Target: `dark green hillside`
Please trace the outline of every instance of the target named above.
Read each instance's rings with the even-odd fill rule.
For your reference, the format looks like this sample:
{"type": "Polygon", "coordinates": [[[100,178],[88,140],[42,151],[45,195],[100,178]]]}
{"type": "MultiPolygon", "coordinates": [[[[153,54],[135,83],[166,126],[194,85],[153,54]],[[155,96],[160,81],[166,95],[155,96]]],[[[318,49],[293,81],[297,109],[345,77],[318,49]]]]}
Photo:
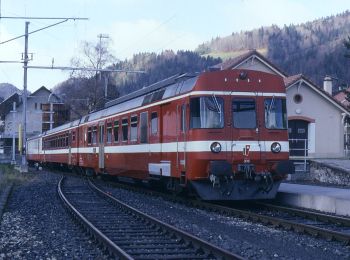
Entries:
{"type": "Polygon", "coordinates": [[[345,57],[346,49],[343,42],[350,34],[350,11],[338,15],[324,18],[298,25],[291,25],[280,28],[274,25],[269,27],[265,27],[247,32],[234,33],[226,37],[212,39],[212,40],[199,46],[196,51],[203,55],[208,55],[225,58],[235,56],[249,49],[256,49],[259,51],[289,75],[302,73],[320,85],[325,75],[330,75],[338,79],[338,85],[350,82],[350,74],[349,72],[350,60],[345,57]]]}

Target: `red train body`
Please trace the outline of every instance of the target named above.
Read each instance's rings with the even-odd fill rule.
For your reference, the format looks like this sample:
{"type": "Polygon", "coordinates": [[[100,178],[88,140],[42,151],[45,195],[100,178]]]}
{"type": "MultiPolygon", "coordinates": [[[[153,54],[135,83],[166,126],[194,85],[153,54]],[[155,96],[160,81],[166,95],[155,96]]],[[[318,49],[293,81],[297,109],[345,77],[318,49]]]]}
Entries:
{"type": "Polygon", "coordinates": [[[224,70],[191,75],[185,74],[172,77],[110,102],[105,109],[88,114],[80,119],[48,131],[27,141],[27,158],[30,163],[57,164],[81,169],[88,174],[105,174],[114,175],[123,180],[140,180],[144,182],[158,182],[166,185],[169,190],[176,191],[185,188],[192,188],[203,200],[231,200],[264,199],[275,197],[279,185],[286,175],[295,171],[293,165],[289,160],[285,87],[281,77],[267,73],[247,70],[224,70]]]}

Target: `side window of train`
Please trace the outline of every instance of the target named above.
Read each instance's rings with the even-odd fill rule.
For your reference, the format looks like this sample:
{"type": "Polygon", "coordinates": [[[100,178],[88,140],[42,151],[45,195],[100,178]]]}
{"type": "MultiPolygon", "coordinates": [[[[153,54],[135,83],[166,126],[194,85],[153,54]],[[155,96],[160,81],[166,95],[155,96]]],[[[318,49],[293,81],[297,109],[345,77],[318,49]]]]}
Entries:
{"type": "Polygon", "coordinates": [[[249,129],[256,128],[256,107],[255,100],[250,98],[237,98],[239,99],[234,99],[232,104],[233,116],[233,126],[236,128],[244,128],[249,129]]]}
{"type": "Polygon", "coordinates": [[[131,116],[130,125],[130,141],[137,141],[137,134],[138,118],[136,114],[135,116],[131,116]]]}
{"type": "Polygon", "coordinates": [[[99,127],[99,144],[103,144],[104,143],[105,127],[104,123],[102,124],[100,124],[99,127]]]}
{"type": "Polygon", "coordinates": [[[107,124],[107,143],[111,143],[112,141],[112,123],[110,122],[108,123],[107,124]]]}
{"type": "Polygon", "coordinates": [[[113,127],[114,141],[115,143],[119,142],[119,120],[115,121],[114,122],[114,129],[113,127]]]}
{"type": "Polygon", "coordinates": [[[148,112],[142,112],[140,115],[140,143],[148,143],[148,112]]]}
{"type": "Polygon", "coordinates": [[[158,132],[158,116],[157,112],[152,112],[151,115],[151,133],[152,135],[156,135],[158,132]]]}
{"type": "Polygon", "coordinates": [[[125,142],[128,140],[128,120],[129,119],[125,118],[123,119],[122,120],[122,141],[125,142]]]}
{"type": "Polygon", "coordinates": [[[186,105],[182,105],[181,108],[181,131],[184,132],[186,131],[186,105]]]}
{"type": "Polygon", "coordinates": [[[92,143],[92,129],[90,126],[87,131],[87,143],[90,144],[92,143]]]}
{"type": "Polygon", "coordinates": [[[93,126],[92,129],[92,143],[95,144],[97,143],[97,126],[93,126]]]}

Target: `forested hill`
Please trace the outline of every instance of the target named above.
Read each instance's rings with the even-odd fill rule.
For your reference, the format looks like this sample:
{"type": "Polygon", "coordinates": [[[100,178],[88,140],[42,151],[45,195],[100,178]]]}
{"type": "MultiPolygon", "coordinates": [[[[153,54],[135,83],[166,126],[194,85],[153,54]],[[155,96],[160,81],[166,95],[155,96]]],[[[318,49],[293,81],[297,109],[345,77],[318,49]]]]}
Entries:
{"type": "MultiPolygon", "coordinates": [[[[215,64],[220,63],[222,59],[234,57],[251,49],[255,49],[264,55],[283,71],[289,75],[302,73],[320,86],[326,74],[338,79],[333,86],[350,83],[350,58],[345,58],[346,49],[343,42],[350,34],[350,11],[338,15],[320,19],[302,24],[285,26],[281,29],[277,26],[263,27],[251,31],[236,33],[226,37],[216,38],[199,46],[195,51],[164,51],[160,54],[150,53],[142,53],[136,54],[129,60],[113,62],[110,68],[124,70],[144,70],[145,74],[121,73],[110,73],[108,83],[108,101],[164,79],[178,73],[189,72],[200,72],[215,64]]],[[[103,82],[96,76],[80,77],[71,78],[55,87],[54,93],[67,97],[65,101],[71,105],[72,110],[76,111],[77,115],[82,115],[90,111],[101,108],[105,103],[103,82]]]]}
{"type": "Polygon", "coordinates": [[[298,25],[291,25],[281,28],[277,26],[262,27],[258,29],[233,34],[226,37],[218,37],[206,43],[200,45],[196,51],[202,55],[210,55],[214,57],[228,58],[236,56],[249,49],[256,49],[268,58],[277,66],[290,75],[302,73],[318,84],[321,84],[325,75],[330,75],[338,79],[338,85],[346,83],[350,84],[350,59],[344,57],[346,50],[342,42],[350,35],[350,12],[347,11],[341,14],[320,19],[298,25]]]}

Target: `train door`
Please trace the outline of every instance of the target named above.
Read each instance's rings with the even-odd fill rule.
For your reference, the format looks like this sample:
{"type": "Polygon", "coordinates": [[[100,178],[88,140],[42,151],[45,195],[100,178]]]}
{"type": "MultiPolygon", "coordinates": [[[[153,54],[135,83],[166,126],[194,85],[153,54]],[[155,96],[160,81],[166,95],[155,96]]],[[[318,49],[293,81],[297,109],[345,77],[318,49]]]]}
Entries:
{"type": "Polygon", "coordinates": [[[100,122],[99,127],[99,168],[102,169],[104,168],[104,135],[105,127],[104,122],[100,122]]]}
{"type": "Polygon", "coordinates": [[[186,143],[187,139],[186,138],[186,132],[187,128],[186,121],[187,123],[186,117],[187,113],[186,104],[182,104],[177,106],[177,119],[176,121],[178,122],[176,127],[177,131],[176,135],[177,137],[177,156],[176,154],[177,162],[176,160],[177,175],[180,176],[182,181],[185,181],[186,165],[186,147],[187,149],[186,143]]]}
{"type": "Polygon", "coordinates": [[[231,151],[231,159],[234,164],[240,164],[244,163],[247,164],[252,163],[261,159],[261,145],[259,135],[260,131],[258,121],[258,108],[257,99],[254,97],[233,97],[230,103],[231,107],[230,110],[232,114],[231,115],[232,124],[231,129],[232,136],[231,151]]]}
{"type": "Polygon", "coordinates": [[[148,171],[148,167],[149,159],[151,152],[149,142],[149,127],[148,112],[141,112],[140,115],[140,145],[141,145],[146,148],[143,150],[147,151],[147,152],[142,160],[144,160],[144,163],[141,164],[146,165],[144,171],[146,172],[148,171]]]}
{"type": "Polygon", "coordinates": [[[72,131],[70,130],[68,134],[68,165],[71,165],[72,163],[72,131]]]}
{"type": "Polygon", "coordinates": [[[177,162],[176,158],[177,154],[176,142],[177,138],[177,119],[176,106],[171,103],[168,103],[161,105],[160,128],[160,153],[161,155],[159,169],[160,167],[160,176],[171,176],[177,172],[176,168],[177,166],[177,162]]]}

